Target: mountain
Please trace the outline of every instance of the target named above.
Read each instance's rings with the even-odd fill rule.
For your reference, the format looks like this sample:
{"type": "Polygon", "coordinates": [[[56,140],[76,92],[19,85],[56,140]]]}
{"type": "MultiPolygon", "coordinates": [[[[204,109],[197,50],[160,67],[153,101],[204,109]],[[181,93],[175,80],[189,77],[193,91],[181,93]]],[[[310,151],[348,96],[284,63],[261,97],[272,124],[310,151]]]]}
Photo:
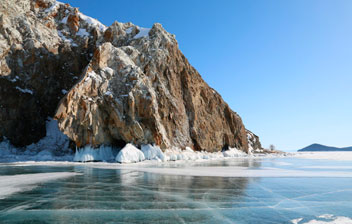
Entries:
{"type": "Polygon", "coordinates": [[[352,146],[350,147],[346,147],[342,148],[327,146],[319,144],[314,144],[310,145],[306,147],[299,150],[298,150],[299,152],[306,151],[352,151],[352,146]]]}
{"type": "Polygon", "coordinates": [[[109,28],[96,20],[81,13],[70,5],[50,0],[2,0],[0,5],[0,140],[5,138],[12,144],[19,147],[25,147],[40,140],[47,135],[46,121],[55,118],[62,133],[69,137],[72,146],[82,147],[88,145],[95,147],[103,145],[122,146],[130,142],[138,146],[143,144],[154,143],[164,149],[174,147],[183,148],[190,147],[195,150],[218,151],[232,146],[247,152],[261,147],[258,136],[247,130],[238,114],[234,112],[216,91],[207,85],[198,72],[191,65],[179,49],[175,36],[164,30],[161,24],[155,23],[152,28],[143,28],[131,23],[114,22],[109,28]]]}

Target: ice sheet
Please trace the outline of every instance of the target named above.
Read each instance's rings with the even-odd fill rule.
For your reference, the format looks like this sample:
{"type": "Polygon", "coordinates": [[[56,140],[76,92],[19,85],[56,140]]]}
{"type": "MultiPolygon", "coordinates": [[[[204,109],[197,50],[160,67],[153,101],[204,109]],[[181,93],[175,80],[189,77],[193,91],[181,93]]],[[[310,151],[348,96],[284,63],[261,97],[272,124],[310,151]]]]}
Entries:
{"type": "Polygon", "coordinates": [[[144,172],[168,175],[195,176],[224,177],[322,177],[326,178],[341,177],[352,177],[352,172],[340,171],[322,171],[318,170],[310,171],[294,169],[289,169],[266,167],[262,167],[259,169],[252,169],[247,167],[239,166],[207,166],[206,164],[201,166],[194,166],[186,165],[186,162],[169,162],[166,164],[178,164],[182,167],[167,167],[163,166],[159,167],[154,167],[159,163],[156,161],[145,161],[145,162],[133,164],[127,164],[105,163],[101,162],[99,163],[84,163],[86,164],[67,162],[36,162],[14,163],[12,165],[20,166],[43,165],[63,166],[78,165],[101,169],[110,169],[123,170],[140,171],[144,172]]]}
{"type": "Polygon", "coordinates": [[[297,158],[316,159],[332,160],[347,161],[352,161],[352,152],[345,152],[339,151],[337,152],[301,152],[293,153],[292,155],[297,158]]]}
{"type": "Polygon", "coordinates": [[[68,172],[57,172],[53,173],[46,173],[30,174],[12,175],[0,176],[0,199],[2,199],[12,194],[19,192],[33,189],[33,188],[37,186],[35,185],[44,182],[51,181],[56,179],[65,178],[71,177],[79,174],[80,173],[68,172]]]}

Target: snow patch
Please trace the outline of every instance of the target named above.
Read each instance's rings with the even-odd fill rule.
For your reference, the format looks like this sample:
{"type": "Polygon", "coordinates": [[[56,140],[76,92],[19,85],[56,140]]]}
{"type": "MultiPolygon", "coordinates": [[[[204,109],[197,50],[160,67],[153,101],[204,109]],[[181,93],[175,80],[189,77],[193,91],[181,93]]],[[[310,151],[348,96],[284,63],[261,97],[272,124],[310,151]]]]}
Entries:
{"type": "Polygon", "coordinates": [[[19,87],[16,87],[16,89],[23,93],[28,93],[32,95],[33,95],[33,91],[28,89],[23,89],[19,87]]]}
{"type": "Polygon", "coordinates": [[[62,40],[62,41],[70,43],[72,46],[76,47],[79,46],[75,43],[74,42],[71,38],[66,37],[61,31],[58,31],[58,35],[62,40]]]}
{"type": "Polygon", "coordinates": [[[0,176],[1,181],[0,182],[0,199],[3,199],[8,196],[15,193],[23,191],[30,190],[36,187],[36,184],[53,180],[58,179],[71,177],[76,175],[80,175],[78,173],[68,172],[56,172],[52,173],[46,173],[30,174],[12,175],[0,176]]]}
{"type": "Polygon", "coordinates": [[[242,157],[247,155],[246,153],[242,151],[235,148],[230,148],[227,150],[222,152],[224,157],[242,157]]]}
{"type": "Polygon", "coordinates": [[[49,13],[53,11],[57,11],[57,9],[61,6],[59,5],[64,4],[58,1],[56,1],[51,5],[52,6],[48,8],[43,12],[48,13],[49,13]]]}
{"type": "Polygon", "coordinates": [[[128,34],[129,34],[133,31],[133,27],[130,27],[128,28],[124,31],[128,34]]]}
{"type": "Polygon", "coordinates": [[[68,19],[68,16],[64,17],[61,21],[61,23],[62,23],[66,24],[68,19]]]}
{"type": "Polygon", "coordinates": [[[116,157],[116,161],[120,163],[131,163],[140,162],[144,160],[145,160],[144,153],[133,145],[129,143],[118,153],[118,154],[116,157]]]}
{"type": "Polygon", "coordinates": [[[297,218],[299,219],[294,219],[290,221],[294,224],[298,224],[301,220],[302,222],[303,218],[297,218]]]}
{"type": "Polygon", "coordinates": [[[90,32],[89,34],[86,29],[82,28],[80,28],[76,34],[77,35],[83,37],[85,37],[90,36],[90,32]]]}
{"type": "Polygon", "coordinates": [[[102,82],[103,81],[101,77],[93,71],[92,71],[90,72],[89,72],[85,81],[86,81],[90,78],[91,78],[98,81],[102,82]]]}
{"type": "Polygon", "coordinates": [[[317,219],[313,219],[307,222],[302,222],[303,218],[300,218],[291,220],[291,223],[296,224],[348,224],[352,223],[352,219],[348,217],[340,216],[336,216],[329,214],[326,214],[318,216],[317,215],[317,219]]]}
{"type": "Polygon", "coordinates": [[[134,36],[133,39],[136,39],[144,37],[148,37],[149,33],[149,31],[152,29],[148,28],[138,27],[139,31],[139,33],[134,36]]]}
{"type": "Polygon", "coordinates": [[[107,29],[105,25],[104,25],[97,20],[91,17],[85,15],[79,12],[78,14],[79,14],[80,19],[86,22],[89,26],[93,26],[98,28],[99,30],[103,32],[107,29]]]}

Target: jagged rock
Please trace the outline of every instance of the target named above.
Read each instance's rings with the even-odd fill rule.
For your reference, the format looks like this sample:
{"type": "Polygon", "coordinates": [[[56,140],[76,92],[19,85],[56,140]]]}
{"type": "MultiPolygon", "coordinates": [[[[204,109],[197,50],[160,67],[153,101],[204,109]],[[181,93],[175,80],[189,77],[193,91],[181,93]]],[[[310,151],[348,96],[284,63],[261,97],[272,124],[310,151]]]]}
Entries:
{"type": "Polygon", "coordinates": [[[189,146],[196,150],[218,151],[228,147],[235,147],[247,151],[248,145],[246,130],[239,116],[229,108],[218,93],[207,85],[196,70],[189,63],[179,49],[174,36],[166,32],[160,24],[155,24],[151,29],[141,28],[130,23],[124,24],[115,22],[98,41],[100,45],[80,80],[71,90],[63,100],[56,114],[60,129],[80,146],[89,144],[96,146],[103,144],[109,144],[131,142],[137,145],[153,143],[164,149],[174,146],[182,148],[189,146]]]}
{"type": "Polygon", "coordinates": [[[131,23],[114,23],[107,28],[97,21],[80,13],[77,8],[51,0],[2,0],[0,4],[0,139],[6,139],[16,146],[24,146],[36,142],[46,135],[45,124],[46,119],[55,116],[58,121],[60,130],[70,138],[79,147],[90,145],[94,147],[105,145],[123,146],[127,143],[133,143],[138,146],[148,144],[155,144],[164,150],[173,147],[185,148],[190,147],[195,150],[218,151],[230,147],[235,147],[244,151],[260,146],[258,138],[246,130],[239,116],[231,110],[216,91],[209,87],[180,51],[175,37],[164,30],[160,24],[156,24],[150,29],[139,27],[131,23]]]}
{"type": "Polygon", "coordinates": [[[100,24],[93,24],[92,19],[80,14],[78,10],[66,4],[59,3],[53,0],[1,0],[0,5],[0,137],[5,136],[16,146],[24,146],[39,140],[46,135],[45,123],[46,117],[52,117],[60,100],[71,87],[76,83],[78,78],[91,59],[95,46],[96,39],[106,29],[100,24]]]}
{"type": "Polygon", "coordinates": [[[261,142],[260,144],[259,138],[258,136],[251,132],[252,131],[247,130],[247,134],[248,146],[249,147],[248,150],[250,152],[254,151],[256,149],[262,149],[261,142]]]}

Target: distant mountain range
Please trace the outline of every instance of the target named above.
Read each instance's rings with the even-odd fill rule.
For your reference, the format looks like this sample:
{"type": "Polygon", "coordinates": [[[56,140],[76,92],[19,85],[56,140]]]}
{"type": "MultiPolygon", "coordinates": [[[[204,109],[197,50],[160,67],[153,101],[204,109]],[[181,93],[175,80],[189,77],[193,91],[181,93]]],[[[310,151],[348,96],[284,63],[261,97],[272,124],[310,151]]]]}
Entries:
{"type": "Polygon", "coordinates": [[[314,144],[310,145],[306,147],[299,150],[298,150],[299,152],[306,151],[352,151],[352,146],[350,147],[346,147],[342,148],[327,146],[319,144],[314,144]]]}

